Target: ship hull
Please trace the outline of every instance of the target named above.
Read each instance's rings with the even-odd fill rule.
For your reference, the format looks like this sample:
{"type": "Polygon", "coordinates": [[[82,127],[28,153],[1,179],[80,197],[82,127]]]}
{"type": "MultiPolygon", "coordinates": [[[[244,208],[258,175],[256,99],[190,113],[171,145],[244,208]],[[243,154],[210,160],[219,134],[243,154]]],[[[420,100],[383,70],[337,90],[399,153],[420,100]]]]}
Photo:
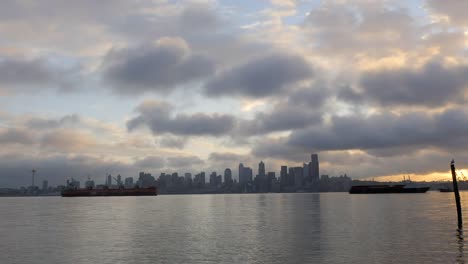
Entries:
{"type": "Polygon", "coordinates": [[[83,197],[106,196],[153,196],[157,195],[157,190],[154,186],[149,188],[143,188],[121,189],[78,189],[66,190],[62,191],[61,196],[64,197],[83,197]]]}
{"type": "Polygon", "coordinates": [[[351,194],[376,194],[397,193],[424,193],[428,191],[430,187],[422,187],[404,188],[404,185],[362,185],[360,186],[352,186],[352,187],[349,192],[351,194]]]}

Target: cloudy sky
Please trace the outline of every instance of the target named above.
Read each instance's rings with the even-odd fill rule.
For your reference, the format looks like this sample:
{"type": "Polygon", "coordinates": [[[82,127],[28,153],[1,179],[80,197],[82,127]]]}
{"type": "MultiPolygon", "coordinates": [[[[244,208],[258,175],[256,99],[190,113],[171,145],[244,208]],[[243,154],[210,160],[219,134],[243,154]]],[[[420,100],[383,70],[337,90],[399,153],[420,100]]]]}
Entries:
{"type": "Polygon", "coordinates": [[[319,153],[321,173],[335,175],[346,173],[354,178],[391,177],[398,179],[409,174],[418,179],[439,179],[447,176],[449,162],[454,157],[459,168],[468,168],[468,34],[467,1],[449,0],[392,1],[378,0],[275,0],[247,1],[91,0],[73,1],[51,0],[3,0],[0,14],[0,187],[14,187],[30,184],[30,170],[36,167],[39,179],[48,179],[51,184],[60,184],[70,177],[83,179],[89,175],[99,182],[108,173],[135,176],[142,170],[158,175],[162,172],[220,171],[226,167],[236,168],[239,162],[255,168],[260,160],[264,160],[268,171],[278,171],[281,164],[296,166],[310,159],[310,153],[319,153]]]}

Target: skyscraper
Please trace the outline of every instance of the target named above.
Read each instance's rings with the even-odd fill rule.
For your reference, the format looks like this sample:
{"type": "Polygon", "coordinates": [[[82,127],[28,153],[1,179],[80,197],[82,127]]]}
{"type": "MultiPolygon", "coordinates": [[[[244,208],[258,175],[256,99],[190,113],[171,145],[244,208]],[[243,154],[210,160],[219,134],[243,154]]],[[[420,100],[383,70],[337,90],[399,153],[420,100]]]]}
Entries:
{"type": "Polygon", "coordinates": [[[209,181],[210,185],[214,187],[215,185],[216,187],[216,180],[217,174],[214,170],[210,175],[210,177],[209,181]]]}
{"type": "Polygon", "coordinates": [[[288,185],[287,182],[287,166],[281,166],[280,177],[280,181],[282,186],[286,186],[288,185]]]}
{"type": "Polygon", "coordinates": [[[110,188],[112,184],[112,176],[109,174],[107,177],[106,186],[110,188]]]}
{"type": "Polygon", "coordinates": [[[296,188],[301,188],[303,185],[303,167],[295,167],[293,168],[294,174],[294,184],[296,188]]]}
{"type": "Polygon", "coordinates": [[[244,172],[244,168],[243,163],[240,163],[239,165],[238,176],[239,184],[242,185],[246,183],[245,175],[244,172]]]}
{"type": "Polygon", "coordinates": [[[259,164],[258,170],[258,174],[260,177],[264,177],[266,175],[265,172],[265,165],[263,161],[262,160],[259,164]]]}
{"type": "Polygon", "coordinates": [[[318,182],[319,180],[319,167],[318,154],[311,154],[311,161],[309,164],[309,174],[313,182],[318,182]]]}
{"type": "Polygon", "coordinates": [[[226,168],[224,172],[224,183],[227,185],[231,185],[232,183],[232,173],[230,168],[226,168]]]}
{"type": "Polygon", "coordinates": [[[43,180],[42,185],[42,191],[43,193],[47,193],[48,189],[48,182],[47,180],[43,180]]]}
{"type": "Polygon", "coordinates": [[[263,161],[261,161],[258,166],[258,173],[255,180],[256,184],[256,190],[260,192],[267,192],[268,190],[268,182],[265,171],[265,165],[263,161]]]}
{"type": "Polygon", "coordinates": [[[133,178],[134,177],[128,177],[126,178],[125,179],[125,188],[132,188],[134,187],[133,178]]]}

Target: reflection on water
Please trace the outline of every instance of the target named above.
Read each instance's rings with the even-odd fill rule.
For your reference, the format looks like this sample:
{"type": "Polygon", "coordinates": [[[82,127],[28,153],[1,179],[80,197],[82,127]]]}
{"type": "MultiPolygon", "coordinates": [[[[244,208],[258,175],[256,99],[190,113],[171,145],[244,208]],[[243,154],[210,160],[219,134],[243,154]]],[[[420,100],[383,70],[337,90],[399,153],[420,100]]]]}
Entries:
{"type": "Polygon", "coordinates": [[[464,260],[464,243],[463,230],[457,229],[456,234],[458,249],[458,254],[456,260],[457,263],[465,263],[464,260]]]}
{"type": "MultiPolygon", "coordinates": [[[[48,197],[44,198],[0,198],[0,247],[1,263],[44,263],[250,263],[465,263],[463,231],[456,231],[456,212],[452,194],[431,192],[426,194],[351,195],[343,193],[307,194],[182,195],[178,196],[77,198],[48,197]]],[[[462,205],[465,200],[468,207],[468,193],[462,192],[462,205]]]]}

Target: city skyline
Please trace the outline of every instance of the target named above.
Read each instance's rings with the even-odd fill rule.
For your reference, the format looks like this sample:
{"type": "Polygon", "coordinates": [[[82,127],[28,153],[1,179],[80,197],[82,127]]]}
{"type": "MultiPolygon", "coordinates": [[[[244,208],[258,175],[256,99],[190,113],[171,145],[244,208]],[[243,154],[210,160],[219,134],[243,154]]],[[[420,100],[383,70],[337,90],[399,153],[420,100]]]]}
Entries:
{"type": "Polygon", "coordinates": [[[138,177],[107,174],[102,182],[88,175],[86,180],[72,178],[67,180],[65,185],[49,186],[47,180],[42,180],[42,188],[35,184],[35,174],[37,170],[32,170],[32,180],[30,186],[17,189],[7,188],[0,188],[0,195],[22,195],[31,196],[56,195],[67,189],[87,189],[92,190],[148,188],[156,187],[159,194],[185,194],[220,193],[255,193],[308,192],[347,192],[353,180],[345,174],[339,176],[320,175],[318,154],[310,154],[310,161],[305,161],[302,166],[295,167],[281,166],[281,171],[278,175],[274,170],[270,170],[263,161],[259,161],[256,175],[254,175],[255,170],[240,163],[237,180],[230,168],[225,168],[223,174],[215,171],[208,173],[204,171],[195,173],[187,172],[179,174],[178,172],[161,172],[159,176],[143,171],[138,173],[138,177]]]}
{"type": "Polygon", "coordinates": [[[47,175],[50,184],[62,182],[68,177],[113,174],[129,175],[138,171],[190,171],[236,169],[241,161],[251,166],[260,160],[278,169],[283,164],[300,164],[310,152],[320,153],[323,174],[338,175],[345,172],[358,178],[400,179],[409,174],[415,180],[435,180],[450,177],[447,164],[454,158],[462,172],[468,167],[468,112],[466,105],[468,94],[467,20],[459,10],[468,10],[468,4],[463,1],[446,1],[442,4],[433,0],[393,1],[380,0],[364,1],[274,0],[257,2],[228,0],[73,2],[46,0],[40,3],[6,0],[0,12],[0,150],[0,187],[13,187],[29,182],[31,169],[38,169],[38,178],[47,175]]]}

